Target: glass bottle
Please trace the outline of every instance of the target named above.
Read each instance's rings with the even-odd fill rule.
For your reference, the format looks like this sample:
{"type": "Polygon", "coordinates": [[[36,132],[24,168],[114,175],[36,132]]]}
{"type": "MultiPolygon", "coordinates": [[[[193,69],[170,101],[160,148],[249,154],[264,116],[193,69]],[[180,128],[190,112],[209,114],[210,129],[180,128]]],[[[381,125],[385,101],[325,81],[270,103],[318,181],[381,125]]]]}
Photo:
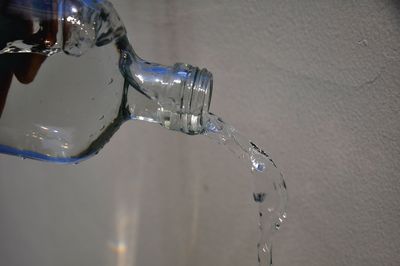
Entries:
{"type": "Polygon", "coordinates": [[[61,163],[76,163],[97,153],[118,129],[122,123],[128,120],[140,120],[157,123],[168,129],[190,134],[198,134],[203,132],[207,122],[212,89],[212,75],[209,71],[186,64],[178,63],[172,66],[165,66],[147,62],[136,55],[126,35],[125,27],[110,2],[98,0],[63,0],[55,1],[9,0],[0,4],[0,76],[0,140],[0,152],[18,156],[61,163]]]}

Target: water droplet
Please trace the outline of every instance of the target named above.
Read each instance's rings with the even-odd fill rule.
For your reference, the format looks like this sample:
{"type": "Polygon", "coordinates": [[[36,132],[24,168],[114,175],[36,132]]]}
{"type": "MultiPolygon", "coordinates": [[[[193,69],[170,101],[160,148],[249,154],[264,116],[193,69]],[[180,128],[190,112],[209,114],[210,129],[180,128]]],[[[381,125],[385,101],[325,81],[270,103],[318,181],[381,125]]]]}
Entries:
{"type": "Polygon", "coordinates": [[[253,193],[253,195],[254,201],[259,202],[260,202],[260,203],[264,201],[266,194],[267,193],[253,193]]]}
{"type": "Polygon", "coordinates": [[[257,161],[255,160],[253,160],[252,163],[252,169],[258,172],[264,172],[266,167],[265,168],[265,164],[257,161]]]}
{"type": "Polygon", "coordinates": [[[266,245],[263,245],[262,251],[266,253],[267,251],[268,253],[268,249],[266,245]]]}

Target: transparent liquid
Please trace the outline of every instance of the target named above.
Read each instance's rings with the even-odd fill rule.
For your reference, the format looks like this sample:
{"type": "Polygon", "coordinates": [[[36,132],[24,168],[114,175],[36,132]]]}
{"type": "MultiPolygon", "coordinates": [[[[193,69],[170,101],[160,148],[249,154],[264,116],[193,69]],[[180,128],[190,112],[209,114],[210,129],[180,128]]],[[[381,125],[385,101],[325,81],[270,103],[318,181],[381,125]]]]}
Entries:
{"type": "Polygon", "coordinates": [[[23,84],[14,78],[8,93],[5,106],[0,119],[0,151],[23,157],[60,163],[77,163],[93,155],[101,149],[127,117],[124,116],[126,93],[124,89],[124,79],[119,70],[119,59],[120,55],[114,43],[108,45],[92,48],[80,57],[74,57],[60,52],[48,57],[39,70],[33,82],[28,84],[23,84]]]}
{"type": "Polygon", "coordinates": [[[273,233],[280,228],[281,224],[286,217],[286,211],[287,194],[286,185],[283,176],[272,159],[267,154],[251,141],[244,137],[231,126],[227,124],[220,118],[210,113],[206,129],[203,134],[213,140],[223,145],[237,157],[245,162],[246,166],[250,166],[252,180],[254,187],[253,200],[259,204],[259,220],[260,238],[257,244],[259,266],[272,265],[272,243],[271,238],[273,233]]]}
{"type": "MultiPolygon", "coordinates": [[[[139,85],[130,83],[130,79],[123,75],[130,66],[121,64],[121,56],[127,54],[136,57],[129,43],[117,43],[113,38],[119,34],[109,34],[114,26],[111,22],[104,30],[109,35],[101,37],[101,42],[96,44],[81,44],[70,49],[68,53],[79,57],[69,55],[60,48],[39,50],[36,45],[28,45],[19,40],[10,43],[0,53],[41,53],[49,57],[43,65],[35,81],[27,86],[13,81],[7,100],[7,105],[0,119],[0,152],[36,159],[65,163],[78,162],[98,152],[123,122],[132,118],[127,100],[129,90],[136,90],[139,85]],[[85,51],[80,52],[79,47],[84,47],[85,51]]],[[[252,180],[254,187],[253,200],[259,204],[259,222],[260,238],[257,244],[259,266],[272,265],[272,249],[271,236],[280,226],[286,215],[285,211],[287,198],[286,186],[282,175],[271,158],[251,141],[241,135],[232,127],[213,114],[203,118],[206,122],[203,134],[227,148],[250,167],[252,180]]],[[[109,17],[113,18],[118,17],[111,8],[109,17]]],[[[143,116],[140,120],[158,122],[143,116]]],[[[82,36],[78,33],[72,35],[81,40],[82,36]]],[[[118,24],[118,30],[123,33],[125,30],[118,24]]],[[[102,12],[107,11],[110,6],[106,4],[102,12]]],[[[84,40],[93,41],[93,37],[84,40]]],[[[74,43],[75,39],[68,42],[74,43]]]]}

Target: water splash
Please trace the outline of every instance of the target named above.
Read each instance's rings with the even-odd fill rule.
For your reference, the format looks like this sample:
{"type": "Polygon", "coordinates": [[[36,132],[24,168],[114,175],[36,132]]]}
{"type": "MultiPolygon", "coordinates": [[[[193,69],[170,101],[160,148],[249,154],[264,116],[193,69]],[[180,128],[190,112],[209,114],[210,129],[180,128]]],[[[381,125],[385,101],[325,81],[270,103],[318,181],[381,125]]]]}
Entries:
{"type": "Polygon", "coordinates": [[[227,124],[220,118],[210,113],[208,119],[206,129],[203,134],[223,145],[238,157],[250,165],[254,188],[253,199],[259,206],[259,223],[260,237],[257,244],[258,254],[258,261],[260,266],[272,265],[272,248],[271,237],[275,231],[277,231],[286,217],[286,211],[287,196],[286,185],[283,176],[270,156],[251,141],[244,137],[231,126],[227,124]]]}

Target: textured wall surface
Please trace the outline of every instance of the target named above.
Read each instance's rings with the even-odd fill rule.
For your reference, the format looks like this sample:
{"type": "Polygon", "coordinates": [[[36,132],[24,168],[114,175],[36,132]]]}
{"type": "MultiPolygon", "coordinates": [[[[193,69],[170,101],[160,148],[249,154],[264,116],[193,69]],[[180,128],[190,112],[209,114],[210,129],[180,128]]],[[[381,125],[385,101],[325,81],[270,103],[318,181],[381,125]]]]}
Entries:
{"type": "MultiPolygon", "coordinates": [[[[349,265],[353,266],[400,265],[400,120],[400,5],[398,1],[339,1],[323,0],[315,1],[167,0],[163,1],[115,0],[115,4],[125,22],[137,53],[148,60],[169,64],[179,61],[206,67],[214,73],[214,91],[211,109],[267,150],[285,174],[290,196],[287,221],[275,238],[274,261],[277,266],[320,266],[349,265]]],[[[57,166],[0,155],[0,259],[9,266],[108,265],[128,266],[252,265],[256,232],[255,208],[251,201],[251,183],[243,166],[237,165],[234,157],[208,142],[206,138],[184,136],[146,123],[132,122],[124,126],[97,157],[76,166],[57,166]]]]}

